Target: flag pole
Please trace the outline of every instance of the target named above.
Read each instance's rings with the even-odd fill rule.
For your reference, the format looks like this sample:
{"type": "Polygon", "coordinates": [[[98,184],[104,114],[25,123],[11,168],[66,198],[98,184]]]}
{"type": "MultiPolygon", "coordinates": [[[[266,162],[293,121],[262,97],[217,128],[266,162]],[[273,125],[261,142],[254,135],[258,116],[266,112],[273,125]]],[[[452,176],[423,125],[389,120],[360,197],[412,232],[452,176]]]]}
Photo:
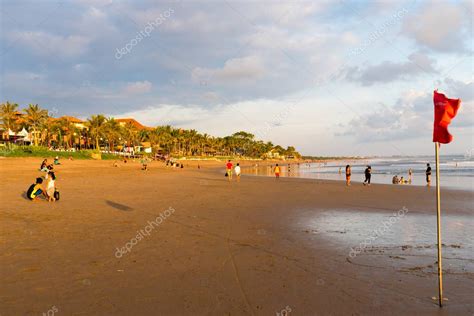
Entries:
{"type": "Polygon", "coordinates": [[[439,142],[435,142],[436,167],[436,184],[437,206],[437,234],[438,256],[438,279],[439,301],[439,307],[443,307],[443,290],[442,267],[442,254],[441,231],[441,221],[440,198],[440,181],[439,158],[439,142]]]}

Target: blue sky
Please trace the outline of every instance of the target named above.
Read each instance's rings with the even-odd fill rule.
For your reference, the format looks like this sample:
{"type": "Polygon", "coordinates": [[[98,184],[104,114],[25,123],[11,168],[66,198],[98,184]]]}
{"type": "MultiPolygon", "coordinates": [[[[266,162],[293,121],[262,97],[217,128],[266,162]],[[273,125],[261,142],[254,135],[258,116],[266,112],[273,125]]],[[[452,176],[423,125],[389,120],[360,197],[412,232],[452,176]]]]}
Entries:
{"type": "Polygon", "coordinates": [[[83,118],[98,113],[119,117],[132,116],[150,126],[169,124],[221,136],[241,130],[253,132],[258,138],[296,147],[305,154],[324,155],[407,155],[432,153],[432,91],[436,88],[450,96],[463,98],[462,109],[450,128],[455,137],[453,144],[443,147],[443,154],[472,152],[474,114],[472,40],[472,1],[351,1],[345,0],[323,1],[237,1],[233,0],[211,1],[185,0],[178,1],[58,0],[2,0],[0,8],[1,19],[0,48],[1,64],[0,99],[21,104],[38,103],[56,116],[71,115],[83,118]]]}

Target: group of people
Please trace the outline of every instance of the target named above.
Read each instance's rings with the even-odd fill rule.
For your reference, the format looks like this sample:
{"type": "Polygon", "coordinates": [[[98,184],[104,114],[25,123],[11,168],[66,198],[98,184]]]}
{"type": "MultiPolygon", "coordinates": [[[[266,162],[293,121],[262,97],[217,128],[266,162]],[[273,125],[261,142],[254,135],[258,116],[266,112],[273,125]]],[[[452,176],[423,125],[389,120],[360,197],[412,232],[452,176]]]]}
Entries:
{"type": "MultiPolygon", "coordinates": [[[[412,178],[413,172],[411,168],[408,171],[408,179],[404,179],[403,175],[400,179],[396,174],[392,179],[392,183],[395,184],[411,184],[412,182],[412,178]]],[[[371,180],[372,169],[370,165],[368,165],[364,171],[365,179],[363,183],[365,185],[366,185],[370,186],[371,180]]],[[[429,163],[427,163],[427,168],[425,172],[426,178],[427,186],[431,186],[431,177],[432,171],[431,167],[429,163]]],[[[349,186],[351,185],[351,174],[352,174],[350,165],[346,165],[345,171],[346,179],[346,185],[349,186]]]]}
{"type": "Polygon", "coordinates": [[[56,176],[54,170],[54,165],[58,165],[60,164],[58,156],[57,158],[56,156],[52,164],[48,164],[48,160],[44,159],[41,164],[39,170],[40,171],[45,173],[45,176],[37,177],[34,184],[30,185],[29,189],[27,191],[27,198],[32,201],[36,201],[42,195],[47,201],[52,202],[59,200],[59,192],[56,186],[56,176]]]}
{"type": "MultiPolygon", "coordinates": [[[[242,171],[240,165],[240,163],[238,163],[234,166],[231,160],[227,160],[229,161],[226,164],[226,171],[225,175],[228,179],[228,181],[232,181],[234,173],[236,177],[237,178],[237,182],[240,182],[242,171]]],[[[271,166],[273,172],[277,180],[280,178],[281,172],[281,168],[278,163],[277,165],[276,163],[275,167],[271,166]]],[[[254,167],[258,168],[258,164],[254,167]]]]}
{"type": "Polygon", "coordinates": [[[241,174],[241,170],[240,163],[237,163],[235,167],[234,166],[231,160],[228,160],[227,164],[226,165],[226,171],[225,175],[228,179],[228,181],[232,181],[233,177],[234,172],[235,173],[237,180],[237,182],[240,182],[241,174]]]}
{"type": "Polygon", "coordinates": [[[171,160],[166,160],[166,167],[170,167],[183,169],[184,168],[184,164],[178,162],[174,160],[170,159],[171,160]]]}
{"type": "Polygon", "coordinates": [[[392,180],[392,184],[411,184],[412,182],[412,175],[413,173],[411,167],[408,171],[408,179],[404,179],[404,178],[402,175],[399,179],[398,174],[393,177],[392,180]]]}

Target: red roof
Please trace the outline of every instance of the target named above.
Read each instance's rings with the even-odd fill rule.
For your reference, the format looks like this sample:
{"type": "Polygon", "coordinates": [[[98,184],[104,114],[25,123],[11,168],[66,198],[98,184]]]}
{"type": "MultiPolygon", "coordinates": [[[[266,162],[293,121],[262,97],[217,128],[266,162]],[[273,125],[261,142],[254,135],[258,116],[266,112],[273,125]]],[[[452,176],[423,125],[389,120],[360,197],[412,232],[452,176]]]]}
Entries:
{"type": "Polygon", "coordinates": [[[63,116],[57,119],[65,119],[71,122],[76,123],[84,123],[84,121],[74,117],[70,116],[63,116]]]}
{"type": "Polygon", "coordinates": [[[135,127],[140,130],[145,129],[154,129],[150,127],[147,127],[143,125],[134,119],[132,118],[118,118],[114,120],[120,123],[131,124],[135,127]]]}

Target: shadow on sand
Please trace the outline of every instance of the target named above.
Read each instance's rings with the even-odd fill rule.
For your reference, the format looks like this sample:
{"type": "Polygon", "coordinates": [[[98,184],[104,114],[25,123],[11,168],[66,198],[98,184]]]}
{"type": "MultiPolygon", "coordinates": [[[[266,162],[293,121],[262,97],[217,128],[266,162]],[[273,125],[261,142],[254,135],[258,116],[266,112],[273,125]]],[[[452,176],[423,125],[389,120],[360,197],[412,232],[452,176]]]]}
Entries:
{"type": "Polygon", "coordinates": [[[134,209],[130,207],[125,205],[121,204],[108,200],[106,200],[106,204],[112,207],[121,211],[131,211],[134,209]]]}
{"type": "Polygon", "coordinates": [[[27,192],[25,191],[20,195],[26,200],[31,201],[27,196],[27,192]]]}

